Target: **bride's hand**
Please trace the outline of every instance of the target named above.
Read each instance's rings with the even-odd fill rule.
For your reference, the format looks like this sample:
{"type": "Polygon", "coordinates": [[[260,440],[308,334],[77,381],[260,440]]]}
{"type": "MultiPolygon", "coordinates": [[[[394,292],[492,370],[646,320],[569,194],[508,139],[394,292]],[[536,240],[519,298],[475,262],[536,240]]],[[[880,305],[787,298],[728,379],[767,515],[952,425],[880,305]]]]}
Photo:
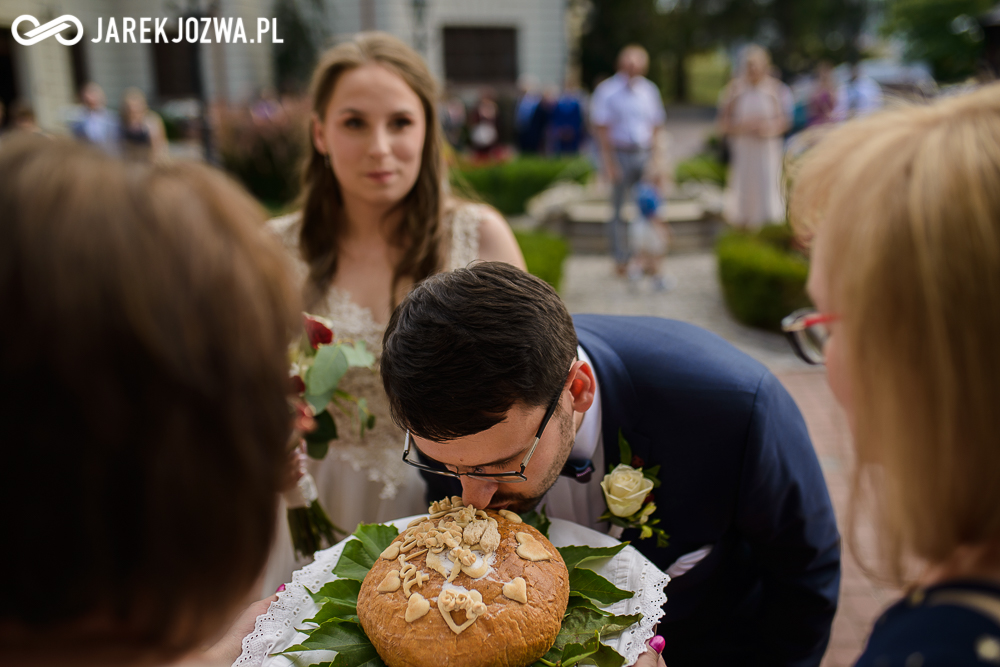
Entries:
{"type": "Polygon", "coordinates": [[[656,635],[647,642],[647,648],[645,652],[641,654],[632,667],[666,667],[664,660],[660,654],[665,646],[665,641],[661,636],[656,635]]]}
{"type": "Polygon", "coordinates": [[[193,657],[192,662],[197,664],[204,663],[224,665],[230,665],[238,659],[242,651],[242,642],[245,636],[253,632],[257,617],[266,613],[271,603],[277,600],[277,593],[269,597],[250,604],[241,614],[215,645],[207,649],[199,655],[193,657]]]}

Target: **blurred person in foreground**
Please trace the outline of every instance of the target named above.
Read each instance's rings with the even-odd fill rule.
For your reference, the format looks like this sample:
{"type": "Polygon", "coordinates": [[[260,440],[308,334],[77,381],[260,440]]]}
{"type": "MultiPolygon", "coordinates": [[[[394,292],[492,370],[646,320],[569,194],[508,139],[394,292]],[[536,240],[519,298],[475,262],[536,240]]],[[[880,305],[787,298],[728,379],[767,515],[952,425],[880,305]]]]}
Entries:
{"type": "MultiPolygon", "coordinates": [[[[311,144],[304,173],[300,211],[271,221],[268,228],[280,237],[292,260],[307,310],[330,319],[336,337],[363,342],[378,359],[383,331],[393,308],[417,282],[437,272],[467,265],[477,258],[503,260],[524,268],[524,261],[509,225],[494,208],[461,200],[446,191],[447,173],[441,157],[442,140],[437,115],[438,86],[421,57],[398,39],[384,33],[362,33],[324,53],[314,73],[311,90],[311,144]]],[[[339,431],[324,460],[308,462],[321,500],[334,524],[350,532],[359,524],[385,521],[425,511],[424,484],[417,473],[399,460],[398,445],[403,434],[391,424],[388,401],[376,374],[365,368],[350,368],[338,388],[365,399],[377,423],[361,437],[356,421],[338,409],[331,410],[339,431]]],[[[273,590],[298,568],[286,526],[282,524],[264,589],[273,590]]]]}
{"type": "Polygon", "coordinates": [[[1000,86],[992,85],[968,95],[874,115],[837,128],[801,160],[790,198],[791,221],[801,233],[814,238],[808,290],[818,311],[795,313],[784,322],[802,356],[813,363],[826,363],[827,378],[853,433],[857,464],[853,485],[854,518],[863,507],[873,511],[880,550],[876,570],[910,589],[905,598],[887,610],[876,623],[858,666],[901,665],[930,667],[1000,663],[1000,409],[1000,156],[1000,86]]]}
{"type": "Polygon", "coordinates": [[[137,88],[129,88],[124,93],[120,110],[121,151],[123,156],[127,159],[145,161],[161,159],[167,155],[167,142],[163,122],[157,114],[149,109],[145,95],[137,88]]]}
{"type": "Polygon", "coordinates": [[[298,320],[297,296],[286,274],[282,253],[262,231],[264,211],[230,179],[205,166],[190,164],[156,167],[123,163],[72,141],[25,136],[12,137],[0,150],[0,311],[5,317],[0,332],[0,436],[2,463],[0,533],[6,537],[3,560],[7,580],[0,595],[0,651],[6,665],[167,665],[186,661],[228,665],[239,656],[241,640],[270,600],[252,605],[233,623],[255,595],[275,526],[279,488],[288,484],[287,444],[290,433],[286,347],[298,320]]]}
{"type": "Polygon", "coordinates": [[[600,83],[595,89],[591,101],[590,119],[600,152],[603,173],[612,185],[612,216],[608,228],[617,274],[625,277],[630,256],[626,225],[621,213],[626,197],[631,194],[635,185],[642,179],[653,150],[659,145],[657,134],[663,129],[666,117],[660,93],[655,84],[645,78],[649,63],[648,51],[638,45],[628,45],[619,53],[616,74],[600,83]]]}
{"type": "Polygon", "coordinates": [[[112,155],[120,155],[120,129],[119,122],[106,106],[106,96],[102,88],[94,82],[89,82],[83,86],[80,92],[80,99],[82,106],[78,115],[70,124],[70,129],[73,136],[80,140],[91,144],[112,155]]]}
{"type": "Polygon", "coordinates": [[[761,46],[751,45],[745,49],[740,74],[727,85],[722,94],[719,110],[719,126],[729,145],[730,157],[729,174],[723,215],[732,226],[748,229],[758,229],[765,224],[784,221],[785,212],[781,186],[783,134],[790,125],[787,100],[790,95],[787,86],[770,74],[770,55],[761,46]]]}
{"type": "Polygon", "coordinates": [[[556,292],[546,282],[501,262],[485,262],[425,279],[398,306],[385,331],[381,371],[395,421],[409,431],[399,442],[411,465],[422,466],[431,499],[460,494],[466,504],[521,512],[542,507],[549,515],[606,532],[605,509],[612,510],[601,484],[634,489],[640,506],[651,489],[636,482],[644,473],[619,469],[619,464],[657,470],[660,482],[648,518],[670,535],[666,545],[630,527],[618,533],[672,578],[658,631],[667,641],[662,656],[670,667],[739,665],[818,666],[827,644],[838,597],[840,552],[838,531],[820,467],[799,410],[776,378],[766,368],[710,332],[682,322],[650,317],[569,314],[556,292]],[[631,445],[632,460],[621,460],[620,435],[631,445]]]}

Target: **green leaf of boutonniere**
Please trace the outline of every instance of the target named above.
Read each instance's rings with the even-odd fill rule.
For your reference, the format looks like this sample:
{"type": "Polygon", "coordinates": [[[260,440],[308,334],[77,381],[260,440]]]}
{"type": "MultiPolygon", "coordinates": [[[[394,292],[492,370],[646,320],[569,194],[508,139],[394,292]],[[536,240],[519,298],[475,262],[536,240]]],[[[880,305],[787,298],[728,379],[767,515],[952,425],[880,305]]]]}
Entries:
{"type": "Polygon", "coordinates": [[[633,455],[629,444],[626,440],[621,429],[619,429],[618,436],[618,442],[620,453],[620,463],[627,465],[631,465],[633,455]]]}
{"type": "Polygon", "coordinates": [[[628,546],[628,542],[624,542],[617,545],[608,547],[569,546],[557,548],[566,564],[567,569],[571,571],[578,566],[589,561],[594,560],[613,557],[628,546]]]}
{"type": "Polygon", "coordinates": [[[313,650],[323,650],[336,651],[338,654],[332,663],[323,663],[338,667],[385,667],[369,639],[358,625],[338,620],[331,620],[324,623],[318,628],[304,641],[281,652],[285,654],[313,650]]]}
{"type": "Polygon", "coordinates": [[[617,588],[609,581],[595,572],[582,568],[577,568],[569,573],[571,596],[583,596],[593,601],[599,605],[607,605],[633,597],[634,593],[617,588]]]}
{"type": "Polygon", "coordinates": [[[530,525],[547,537],[551,522],[546,515],[544,507],[534,510],[519,514],[524,524],[530,525]]]}

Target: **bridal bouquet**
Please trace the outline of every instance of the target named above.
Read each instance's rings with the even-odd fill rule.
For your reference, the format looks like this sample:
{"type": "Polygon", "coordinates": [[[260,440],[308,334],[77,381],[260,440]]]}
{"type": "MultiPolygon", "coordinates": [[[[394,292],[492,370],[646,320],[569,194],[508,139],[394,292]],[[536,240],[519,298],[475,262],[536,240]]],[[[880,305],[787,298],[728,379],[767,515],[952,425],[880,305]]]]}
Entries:
{"type": "MultiPolygon", "coordinates": [[[[372,368],[375,358],[366,348],[364,341],[336,341],[330,321],[315,315],[304,314],[305,331],[301,339],[290,347],[290,371],[292,390],[296,397],[296,429],[304,432],[306,453],[310,458],[323,459],[327,453],[330,442],[338,437],[336,422],[329,411],[334,407],[356,418],[360,434],[374,427],[375,417],[369,412],[366,399],[354,396],[337,387],[350,367],[372,368]]],[[[325,545],[330,547],[336,540],[335,533],[348,534],[332,523],[319,502],[314,480],[306,471],[293,489],[285,493],[290,531],[295,551],[298,556],[310,556],[325,545]]]]}

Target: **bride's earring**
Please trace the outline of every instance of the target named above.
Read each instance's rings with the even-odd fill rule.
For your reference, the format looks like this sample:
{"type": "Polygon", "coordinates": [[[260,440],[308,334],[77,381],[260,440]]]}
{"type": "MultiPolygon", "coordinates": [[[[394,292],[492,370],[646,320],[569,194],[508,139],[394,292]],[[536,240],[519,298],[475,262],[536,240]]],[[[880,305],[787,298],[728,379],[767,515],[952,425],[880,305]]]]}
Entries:
{"type": "Polygon", "coordinates": [[[325,165],[328,170],[332,170],[329,154],[324,154],[324,161],[325,165]]]}

